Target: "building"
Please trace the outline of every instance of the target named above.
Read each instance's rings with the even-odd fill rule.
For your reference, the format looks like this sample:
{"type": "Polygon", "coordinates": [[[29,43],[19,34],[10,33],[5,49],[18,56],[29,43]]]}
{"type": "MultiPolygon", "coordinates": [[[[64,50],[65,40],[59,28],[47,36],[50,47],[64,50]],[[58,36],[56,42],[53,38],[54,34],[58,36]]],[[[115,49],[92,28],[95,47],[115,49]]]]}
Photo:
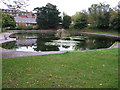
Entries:
{"type": "Polygon", "coordinates": [[[23,11],[12,9],[1,9],[3,13],[8,14],[14,16],[15,22],[16,20],[16,26],[19,26],[19,23],[24,23],[26,27],[27,26],[30,26],[35,27],[37,23],[36,21],[36,17],[34,13],[33,12],[23,11]]]}
{"type": "Polygon", "coordinates": [[[19,22],[20,24],[21,22],[25,24],[25,26],[30,26],[35,27],[37,23],[36,20],[36,18],[28,17],[23,17],[17,16],[15,17],[14,17],[16,22],[16,26],[19,26],[19,22]]]}
{"type": "Polygon", "coordinates": [[[34,13],[31,11],[32,12],[25,11],[27,12],[22,12],[17,15],[23,18],[35,18],[36,17],[34,13]]]}
{"type": "Polygon", "coordinates": [[[14,17],[16,22],[16,26],[19,26],[19,23],[22,23],[20,22],[25,23],[25,26],[30,26],[35,27],[37,23],[36,20],[36,16],[31,12],[29,12],[25,11],[27,12],[23,12],[19,13],[16,17],[14,17]]]}

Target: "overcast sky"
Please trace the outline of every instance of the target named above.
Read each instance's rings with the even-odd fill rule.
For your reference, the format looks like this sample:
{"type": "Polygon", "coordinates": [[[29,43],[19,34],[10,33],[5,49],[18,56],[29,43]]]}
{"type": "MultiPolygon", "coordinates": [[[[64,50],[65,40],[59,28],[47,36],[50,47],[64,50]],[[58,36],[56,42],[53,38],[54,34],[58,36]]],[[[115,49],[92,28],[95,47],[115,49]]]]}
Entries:
{"type": "MultiPolygon", "coordinates": [[[[31,11],[36,7],[40,7],[44,6],[48,3],[49,3],[53,4],[57,6],[57,10],[58,8],[60,12],[64,12],[71,16],[72,15],[73,15],[77,12],[85,9],[86,11],[88,8],[89,7],[93,4],[97,4],[101,2],[105,2],[106,4],[110,4],[110,7],[114,7],[118,5],[118,3],[120,0],[29,0],[29,4],[31,4],[25,8],[29,11],[31,11]]],[[[7,8],[4,4],[0,1],[0,8],[7,8]]],[[[11,1],[12,1],[14,0],[9,0],[11,1]]],[[[7,1],[8,1],[8,0],[4,0],[7,1]]]]}

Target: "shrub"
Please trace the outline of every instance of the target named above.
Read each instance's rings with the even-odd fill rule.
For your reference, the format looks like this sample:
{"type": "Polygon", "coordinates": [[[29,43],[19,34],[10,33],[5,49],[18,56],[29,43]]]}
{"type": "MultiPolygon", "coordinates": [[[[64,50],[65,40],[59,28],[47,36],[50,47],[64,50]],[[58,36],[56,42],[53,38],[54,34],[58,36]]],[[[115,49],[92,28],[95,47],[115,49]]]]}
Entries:
{"type": "Polygon", "coordinates": [[[81,29],[87,26],[87,20],[84,18],[80,18],[76,20],[75,23],[74,28],[77,29],[81,29]]]}
{"type": "Polygon", "coordinates": [[[20,22],[19,24],[18,22],[18,27],[22,29],[25,29],[26,28],[26,24],[24,22],[20,22]]]}
{"type": "Polygon", "coordinates": [[[63,18],[63,20],[62,24],[65,29],[68,29],[71,23],[71,17],[67,15],[66,14],[63,18]]]}
{"type": "Polygon", "coordinates": [[[38,26],[34,27],[33,26],[33,30],[39,30],[38,26]]]}
{"type": "Polygon", "coordinates": [[[28,30],[33,30],[33,27],[31,26],[27,26],[23,29],[28,30]]]}
{"type": "Polygon", "coordinates": [[[90,23],[87,27],[87,29],[95,29],[95,27],[91,24],[90,23]]]}
{"type": "Polygon", "coordinates": [[[69,27],[69,29],[74,29],[74,24],[71,24],[69,27]]]}

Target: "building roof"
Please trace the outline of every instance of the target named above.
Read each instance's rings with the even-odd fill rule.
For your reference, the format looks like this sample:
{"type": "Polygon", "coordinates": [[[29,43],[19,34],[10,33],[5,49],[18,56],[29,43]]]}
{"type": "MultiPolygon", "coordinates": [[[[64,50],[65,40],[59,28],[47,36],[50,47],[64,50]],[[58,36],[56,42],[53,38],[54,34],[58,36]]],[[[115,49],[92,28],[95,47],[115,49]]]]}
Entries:
{"type": "Polygon", "coordinates": [[[29,23],[36,24],[37,22],[36,23],[36,18],[29,18],[31,17],[27,18],[24,18],[17,16],[15,17],[14,17],[16,22],[19,23],[20,22],[29,23]]]}

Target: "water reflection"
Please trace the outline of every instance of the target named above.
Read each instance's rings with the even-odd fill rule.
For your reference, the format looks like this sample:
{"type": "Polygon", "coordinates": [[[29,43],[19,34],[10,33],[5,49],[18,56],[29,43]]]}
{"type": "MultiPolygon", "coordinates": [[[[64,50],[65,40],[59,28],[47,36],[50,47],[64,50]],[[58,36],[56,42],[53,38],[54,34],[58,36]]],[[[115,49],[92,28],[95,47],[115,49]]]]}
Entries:
{"type": "Polygon", "coordinates": [[[48,45],[53,45],[58,47],[59,51],[71,51],[75,50],[77,43],[80,43],[78,41],[68,40],[52,40],[52,42],[46,42],[45,45],[50,46],[48,45]]]}
{"type": "Polygon", "coordinates": [[[2,46],[3,48],[12,49],[16,49],[16,51],[29,51],[27,52],[33,51],[31,52],[36,51],[34,52],[43,51],[78,51],[87,50],[103,48],[107,48],[111,46],[115,41],[120,41],[116,38],[113,38],[100,36],[86,35],[77,34],[65,36],[64,34],[62,37],[57,37],[55,33],[40,33],[38,34],[16,34],[12,36],[15,37],[16,37],[17,41],[15,42],[8,42],[3,44],[2,46]]]}
{"type": "Polygon", "coordinates": [[[34,46],[22,46],[18,48],[16,48],[16,51],[20,51],[29,52],[35,52],[34,48],[37,48],[34,46]]]}
{"type": "Polygon", "coordinates": [[[36,45],[37,47],[33,49],[36,51],[59,51],[58,47],[53,45],[47,45],[44,43],[49,42],[52,40],[59,39],[53,35],[55,34],[47,34],[49,35],[43,34],[39,34],[39,37],[37,38],[36,45]]]}
{"type": "Polygon", "coordinates": [[[56,34],[54,35],[57,37],[61,38],[65,37],[69,37],[70,35],[70,33],[64,29],[58,29],[56,34]]]}

